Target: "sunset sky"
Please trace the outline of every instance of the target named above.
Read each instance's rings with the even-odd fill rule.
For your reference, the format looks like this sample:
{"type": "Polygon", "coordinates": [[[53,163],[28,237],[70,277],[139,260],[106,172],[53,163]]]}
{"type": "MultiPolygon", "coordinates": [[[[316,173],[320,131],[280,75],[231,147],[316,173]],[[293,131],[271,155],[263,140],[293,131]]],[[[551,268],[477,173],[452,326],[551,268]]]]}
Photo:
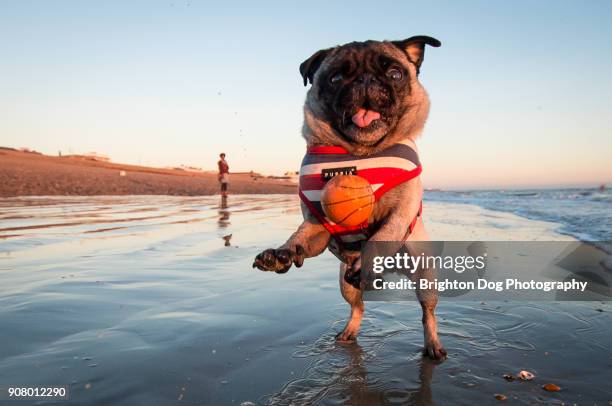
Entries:
{"type": "Polygon", "coordinates": [[[612,182],[612,112],[612,1],[463,2],[243,2],[165,1],[159,2],[4,1],[0,3],[0,146],[31,148],[49,154],[97,151],[111,156],[113,161],[158,166],[186,164],[213,170],[219,153],[225,151],[232,171],[256,170],[270,175],[298,169],[305,145],[300,135],[305,90],[298,72],[298,65],[318,49],[355,40],[400,39],[423,33],[442,40],[442,48],[428,49],[420,78],[432,98],[431,116],[419,144],[427,187],[458,188],[595,185],[612,182]]]}

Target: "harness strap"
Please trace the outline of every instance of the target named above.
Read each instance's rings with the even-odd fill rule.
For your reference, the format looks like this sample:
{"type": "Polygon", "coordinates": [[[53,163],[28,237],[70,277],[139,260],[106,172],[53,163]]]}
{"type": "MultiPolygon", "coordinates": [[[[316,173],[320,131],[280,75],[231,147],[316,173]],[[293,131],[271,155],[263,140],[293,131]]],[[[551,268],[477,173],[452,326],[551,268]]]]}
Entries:
{"type": "MultiPolygon", "coordinates": [[[[325,217],[317,210],[310,200],[309,201],[300,189],[298,193],[301,200],[308,208],[310,211],[326,229],[341,247],[344,243],[340,237],[342,235],[362,231],[366,234],[368,224],[367,220],[360,225],[352,227],[341,227],[340,229],[333,224],[329,223],[325,217]]],[[[407,232],[402,241],[406,241],[412,233],[417,222],[418,218],[422,216],[423,205],[421,200],[418,212],[409,224],[407,232]]]]}
{"type": "Polygon", "coordinates": [[[375,200],[377,201],[387,192],[397,186],[412,179],[417,177],[421,174],[422,170],[422,166],[420,165],[414,169],[410,171],[406,171],[395,176],[391,180],[386,182],[374,192],[375,200]]]}
{"type": "MultiPolygon", "coordinates": [[[[375,186],[374,196],[375,201],[379,201],[385,193],[399,185],[417,177],[421,174],[422,170],[414,144],[401,142],[382,152],[368,157],[356,157],[352,158],[349,151],[341,146],[317,145],[308,147],[300,172],[300,180],[299,195],[301,200],[315,218],[321,223],[334,239],[338,249],[355,250],[358,240],[366,240],[370,235],[369,225],[367,220],[357,226],[347,227],[328,221],[320,206],[318,191],[324,188],[326,179],[322,176],[326,168],[333,168],[333,165],[345,165],[341,170],[357,170],[357,175],[362,176],[375,186]],[[372,160],[364,164],[357,163],[362,160],[372,160]]],[[[416,215],[411,220],[403,240],[406,240],[412,232],[422,212],[422,201],[416,215]]]]}
{"type": "Polygon", "coordinates": [[[404,240],[405,242],[408,238],[412,233],[417,222],[418,218],[422,216],[423,206],[422,202],[421,200],[418,212],[409,225],[407,234],[405,235],[404,240]]]}

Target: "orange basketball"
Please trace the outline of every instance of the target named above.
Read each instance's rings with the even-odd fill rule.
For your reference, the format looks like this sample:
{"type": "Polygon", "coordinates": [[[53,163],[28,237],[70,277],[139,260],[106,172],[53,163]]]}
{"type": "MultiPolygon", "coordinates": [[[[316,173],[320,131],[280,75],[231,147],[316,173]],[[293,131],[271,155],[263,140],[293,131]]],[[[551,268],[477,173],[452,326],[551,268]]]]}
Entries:
{"type": "Polygon", "coordinates": [[[327,182],[322,191],[321,198],[321,202],[323,210],[328,219],[337,224],[347,227],[356,226],[365,222],[372,213],[375,200],[373,190],[369,182],[365,179],[359,176],[353,175],[337,175],[327,182]]]}

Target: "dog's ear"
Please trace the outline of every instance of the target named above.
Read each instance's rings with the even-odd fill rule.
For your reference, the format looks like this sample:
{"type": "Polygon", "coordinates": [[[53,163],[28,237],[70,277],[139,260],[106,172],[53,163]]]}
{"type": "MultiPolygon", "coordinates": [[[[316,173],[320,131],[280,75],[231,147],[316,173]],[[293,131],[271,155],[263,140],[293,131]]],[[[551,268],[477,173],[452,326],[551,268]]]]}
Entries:
{"type": "Polygon", "coordinates": [[[301,75],[303,79],[304,86],[307,86],[308,82],[313,83],[314,74],[320,66],[324,59],[330,52],[333,48],[326,49],[320,50],[315,53],[309,58],[300,64],[299,70],[301,75]]]}
{"type": "Polygon", "coordinates": [[[428,36],[414,36],[401,41],[392,41],[393,44],[403,50],[407,54],[410,61],[416,66],[417,74],[420,72],[420,67],[424,58],[425,45],[429,45],[435,47],[440,47],[442,43],[438,40],[428,36]]]}

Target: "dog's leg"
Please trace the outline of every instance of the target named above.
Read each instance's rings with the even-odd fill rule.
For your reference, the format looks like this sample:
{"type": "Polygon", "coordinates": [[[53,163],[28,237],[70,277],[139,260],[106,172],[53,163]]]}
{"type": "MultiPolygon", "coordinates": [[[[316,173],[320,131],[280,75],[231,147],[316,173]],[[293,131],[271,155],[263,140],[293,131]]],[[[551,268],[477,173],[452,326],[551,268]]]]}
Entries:
{"type": "MultiPolygon", "coordinates": [[[[447,353],[440,342],[437,331],[437,322],[435,314],[435,310],[438,300],[437,291],[432,289],[417,289],[417,297],[422,309],[422,320],[424,335],[424,354],[435,360],[446,359],[447,353]]],[[[419,274],[419,278],[431,281],[435,278],[435,270],[431,269],[424,269],[414,274],[419,274]]]]}
{"type": "Polygon", "coordinates": [[[343,331],[336,336],[336,341],[344,343],[350,343],[354,342],[358,333],[363,315],[364,311],[364,304],[362,298],[362,292],[361,290],[346,282],[344,276],[348,269],[348,265],[343,263],[340,267],[340,271],[339,278],[341,294],[351,307],[350,317],[343,331]]]}
{"type": "MultiPolygon", "coordinates": [[[[403,244],[408,224],[417,214],[422,198],[422,185],[419,177],[398,187],[398,191],[393,194],[389,193],[387,207],[395,207],[379,231],[369,241],[385,241],[394,242],[399,247],[403,244]]],[[[422,322],[424,331],[425,353],[433,359],[444,359],[447,354],[440,342],[437,332],[437,324],[434,311],[438,301],[437,291],[417,289],[417,296],[422,308],[423,314],[422,322]]],[[[408,237],[408,241],[429,240],[421,218],[419,218],[413,231],[408,237]]],[[[413,274],[413,280],[420,278],[425,278],[431,281],[435,278],[435,269],[421,270],[413,274]]]]}

